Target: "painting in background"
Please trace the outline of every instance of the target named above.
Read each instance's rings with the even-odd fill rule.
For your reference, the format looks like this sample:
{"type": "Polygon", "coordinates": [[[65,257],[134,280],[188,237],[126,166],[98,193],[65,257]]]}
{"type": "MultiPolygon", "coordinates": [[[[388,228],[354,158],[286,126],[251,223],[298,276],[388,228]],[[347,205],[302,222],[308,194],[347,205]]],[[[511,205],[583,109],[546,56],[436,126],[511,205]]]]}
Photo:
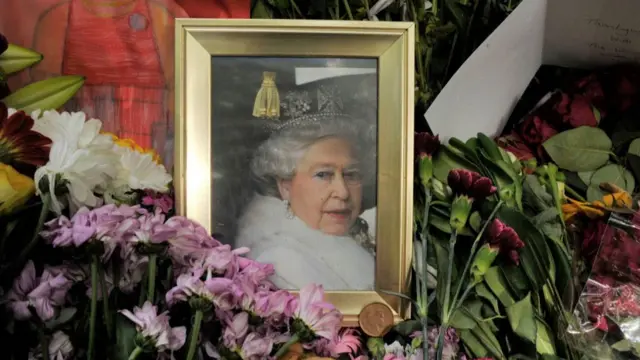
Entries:
{"type": "Polygon", "coordinates": [[[89,116],[102,120],[104,130],[122,137],[132,138],[143,147],[152,147],[161,155],[166,166],[171,170],[173,163],[174,48],[174,19],[187,17],[204,18],[249,18],[250,0],[3,0],[0,15],[0,33],[4,33],[12,43],[36,50],[44,55],[43,61],[29,71],[13,79],[10,88],[17,88],[31,82],[62,74],[82,75],[87,77],[84,87],[64,109],[71,111],[84,111],[89,116]]]}

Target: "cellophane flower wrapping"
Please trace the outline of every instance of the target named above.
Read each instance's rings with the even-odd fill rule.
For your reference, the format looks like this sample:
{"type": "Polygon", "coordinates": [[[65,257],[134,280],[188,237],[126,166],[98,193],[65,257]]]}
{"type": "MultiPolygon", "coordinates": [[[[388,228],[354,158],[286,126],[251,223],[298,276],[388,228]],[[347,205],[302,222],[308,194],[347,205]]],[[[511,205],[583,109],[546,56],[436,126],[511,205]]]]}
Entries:
{"type": "Polygon", "coordinates": [[[589,347],[592,359],[640,359],[640,212],[629,216],[613,213],[608,221],[596,221],[589,225],[582,235],[583,242],[582,247],[586,267],[591,266],[591,272],[580,295],[574,311],[575,322],[567,330],[580,342],[589,347]]]}

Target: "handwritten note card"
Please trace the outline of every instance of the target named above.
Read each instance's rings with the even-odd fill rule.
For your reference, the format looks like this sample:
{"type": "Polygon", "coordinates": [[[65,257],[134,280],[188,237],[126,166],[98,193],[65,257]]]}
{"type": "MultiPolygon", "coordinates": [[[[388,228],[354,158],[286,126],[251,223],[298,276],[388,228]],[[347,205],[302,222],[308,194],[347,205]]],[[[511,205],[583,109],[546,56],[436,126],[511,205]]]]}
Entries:
{"type": "Polygon", "coordinates": [[[590,67],[621,62],[640,62],[640,24],[636,14],[640,13],[640,2],[633,0],[556,0],[547,2],[547,16],[545,36],[545,63],[564,66],[590,67]]]}

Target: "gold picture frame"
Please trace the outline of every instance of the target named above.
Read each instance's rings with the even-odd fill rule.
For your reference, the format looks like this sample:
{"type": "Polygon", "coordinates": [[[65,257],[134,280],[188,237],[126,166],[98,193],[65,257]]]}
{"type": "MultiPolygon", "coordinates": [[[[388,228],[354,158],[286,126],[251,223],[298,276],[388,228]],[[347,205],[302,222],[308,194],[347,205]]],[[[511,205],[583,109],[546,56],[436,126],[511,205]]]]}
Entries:
{"type": "MultiPolygon", "coordinates": [[[[174,180],[177,213],[199,222],[212,233],[212,177],[211,127],[212,117],[212,56],[368,57],[378,59],[378,161],[377,196],[378,202],[376,231],[377,247],[375,282],[377,289],[403,293],[408,293],[411,267],[413,228],[413,210],[414,64],[415,29],[413,23],[349,21],[177,19],[175,25],[176,37],[175,169],[174,180]]],[[[386,303],[393,312],[395,322],[408,317],[410,304],[406,301],[379,291],[327,291],[327,299],[344,314],[344,326],[357,326],[359,313],[365,305],[376,302],[386,303]]]]}

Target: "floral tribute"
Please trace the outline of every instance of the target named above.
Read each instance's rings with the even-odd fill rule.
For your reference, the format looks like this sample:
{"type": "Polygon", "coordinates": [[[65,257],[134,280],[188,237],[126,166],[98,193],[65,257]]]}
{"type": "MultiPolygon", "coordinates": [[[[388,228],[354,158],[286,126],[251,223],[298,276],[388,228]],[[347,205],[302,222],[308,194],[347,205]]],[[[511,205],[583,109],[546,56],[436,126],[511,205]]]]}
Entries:
{"type": "Polygon", "coordinates": [[[291,346],[298,344],[311,354],[334,357],[340,352],[339,331],[342,317],[338,310],[323,300],[323,287],[312,284],[302,289],[298,297],[274,287],[268,280],[274,268],[243,257],[250,249],[234,249],[217,241],[200,225],[184,217],[173,215],[173,200],[170,192],[171,178],[155,153],[141,149],[130,141],[101,132],[101,121],[86,118],[83,113],[35,112],[30,115],[0,105],[0,114],[5,114],[0,141],[12,144],[11,139],[28,139],[32,144],[7,155],[14,157],[4,167],[2,211],[8,222],[2,239],[3,257],[0,272],[2,279],[11,279],[1,300],[13,329],[5,335],[13,339],[38,338],[38,342],[11,347],[15,354],[28,353],[31,358],[56,359],[134,359],[146,357],[192,359],[206,357],[220,359],[275,359],[287,354],[291,346]],[[10,164],[36,165],[32,176],[17,171],[10,164]],[[32,230],[31,238],[21,241],[26,230],[32,230]]]}

